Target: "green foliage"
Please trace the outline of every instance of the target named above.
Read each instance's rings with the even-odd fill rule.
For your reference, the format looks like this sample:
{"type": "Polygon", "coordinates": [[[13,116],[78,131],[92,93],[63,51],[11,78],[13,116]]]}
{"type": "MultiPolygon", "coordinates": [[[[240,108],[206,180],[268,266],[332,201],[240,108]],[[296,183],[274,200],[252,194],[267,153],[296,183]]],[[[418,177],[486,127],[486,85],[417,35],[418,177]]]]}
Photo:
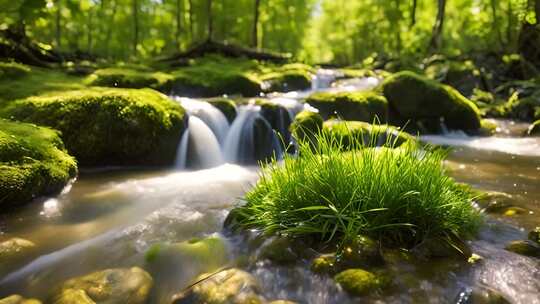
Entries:
{"type": "Polygon", "coordinates": [[[28,66],[14,62],[0,62],[0,80],[5,80],[22,77],[30,73],[32,69],[28,66]]]}
{"type": "Polygon", "coordinates": [[[91,89],[52,93],[9,102],[0,111],[0,116],[13,118],[23,121],[49,126],[61,131],[63,139],[69,152],[76,157],[81,165],[165,165],[173,162],[176,154],[176,148],[184,127],[184,111],[180,106],[163,95],[151,89],[115,89],[93,88],[91,89]]]}
{"type": "Polygon", "coordinates": [[[438,124],[441,117],[449,129],[476,130],[481,127],[480,121],[479,110],[473,103],[451,87],[443,85],[412,72],[405,71],[393,75],[385,80],[382,85],[382,89],[391,107],[396,113],[394,119],[403,121],[412,120],[414,121],[425,120],[438,124]]]}
{"type": "Polygon", "coordinates": [[[257,228],[269,233],[278,233],[301,237],[312,237],[316,239],[344,243],[362,235],[372,236],[388,244],[411,247],[426,239],[437,238],[449,241],[455,236],[466,237],[474,233],[480,222],[480,214],[471,206],[472,194],[445,174],[442,164],[446,154],[443,150],[426,148],[422,150],[416,145],[404,145],[399,148],[368,148],[378,141],[375,133],[368,144],[357,139],[349,144],[354,152],[343,153],[343,142],[323,133],[317,136],[318,142],[316,150],[307,142],[299,142],[299,157],[286,155],[283,163],[271,162],[264,167],[260,180],[252,190],[246,194],[246,204],[237,209],[236,221],[246,228],[257,228]]]}
{"type": "Polygon", "coordinates": [[[327,92],[313,93],[305,101],[318,109],[324,118],[328,118],[334,116],[347,120],[355,120],[371,122],[376,118],[382,121],[386,121],[388,113],[388,103],[385,97],[373,92],[343,92],[339,93],[327,92]]]}
{"type": "Polygon", "coordinates": [[[0,205],[2,209],[15,206],[28,201],[37,196],[51,194],[60,191],[77,172],[77,166],[74,158],[68,155],[57,132],[50,129],[29,124],[13,122],[0,118],[0,205]]]}

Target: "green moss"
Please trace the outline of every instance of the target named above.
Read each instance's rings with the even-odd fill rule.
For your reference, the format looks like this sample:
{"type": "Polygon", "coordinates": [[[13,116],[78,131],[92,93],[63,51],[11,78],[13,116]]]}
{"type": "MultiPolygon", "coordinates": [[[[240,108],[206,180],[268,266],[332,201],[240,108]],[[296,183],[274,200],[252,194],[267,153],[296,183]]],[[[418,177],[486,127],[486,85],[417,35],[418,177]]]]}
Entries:
{"type": "Polygon", "coordinates": [[[468,131],[472,130],[476,130],[481,127],[479,111],[477,107],[470,101],[453,88],[441,84],[409,71],[405,71],[393,75],[385,80],[382,85],[382,89],[395,115],[394,120],[403,121],[411,120],[416,121],[421,120],[425,120],[437,122],[442,118],[449,129],[459,129],[468,131]]]}
{"type": "Polygon", "coordinates": [[[525,121],[532,122],[540,118],[540,90],[530,96],[522,98],[517,93],[512,95],[504,105],[502,106],[501,113],[503,117],[525,121]]]}
{"type": "Polygon", "coordinates": [[[97,70],[85,80],[89,85],[110,87],[131,88],[161,88],[165,83],[173,78],[171,75],[161,72],[151,72],[125,68],[108,68],[97,70]]]}
{"type": "Polygon", "coordinates": [[[1,299],[0,300],[0,304],[41,304],[42,302],[36,299],[28,299],[23,297],[19,295],[14,295],[1,299]]]}
{"type": "Polygon", "coordinates": [[[293,68],[287,69],[288,68],[283,68],[277,71],[266,74],[261,77],[261,79],[263,82],[263,87],[266,92],[284,92],[301,90],[305,90],[311,88],[311,82],[312,76],[309,69],[304,68],[300,69],[293,68]]]}
{"type": "Polygon", "coordinates": [[[315,136],[322,130],[323,124],[323,119],[321,115],[315,112],[309,111],[304,110],[296,115],[294,120],[290,126],[290,131],[294,138],[299,141],[309,141],[312,145],[316,144],[315,136]]]}
{"type": "Polygon", "coordinates": [[[69,152],[76,157],[81,165],[165,165],[173,162],[184,125],[184,111],[180,106],[163,95],[151,89],[114,89],[94,88],[90,89],[47,94],[10,102],[0,110],[0,116],[52,127],[62,132],[62,138],[69,152]]]}
{"type": "Polygon", "coordinates": [[[32,70],[29,66],[22,64],[14,62],[0,62],[0,78],[1,80],[8,79],[17,78],[28,75],[32,70]]]}
{"type": "Polygon", "coordinates": [[[85,87],[83,83],[83,78],[69,75],[59,70],[32,67],[32,71],[23,77],[19,77],[3,79],[0,83],[0,107],[4,101],[9,101],[30,96],[41,94],[45,92],[78,89],[85,87]]]}
{"type": "Polygon", "coordinates": [[[474,90],[482,87],[482,80],[480,71],[470,59],[465,61],[439,61],[426,68],[425,72],[428,77],[454,87],[462,94],[466,96],[472,95],[474,90]]]}
{"type": "Polygon", "coordinates": [[[13,122],[1,119],[0,121],[0,208],[12,207],[28,201],[37,196],[50,194],[60,191],[77,172],[77,168],[75,160],[65,152],[63,144],[57,132],[53,130],[29,124],[13,122]]]}
{"type": "Polygon", "coordinates": [[[375,292],[378,289],[382,288],[387,284],[387,280],[375,274],[365,270],[358,268],[354,269],[350,269],[342,272],[338,274],[334,277],[335,281],[346,291],[354,295],[360,296],[375,292]]]}
{"type": "Polygon", "coordinates": [[[237,114],[236,106],[234,101],[230,99],[224,98],[214,98],[216,99],[212,99],[206,100],[215,107],[219,109],[226,117],[230,124],[236,118],[237,114]]]}
{"type": "Polygon", "coordinates": [[[405,132],[401,132],[394,127],[386,125],[373,125],[365,122],[353,121],[349,121],[329,120],[324,123],[323,128],[323,133],[327,134],[341,143],[343,149],[348,150],[352,149],[358,141],[363,143],[367,146],[387,146],[398,147],[406,143],[412,144],[416,142],[415,138],[405,132]]]}
{"type": "Polygon", "coordinates": [[[373,92],[346,92],[338,93],[322,92],[313,94],[306,99],[306,102],[318,109],[324,118],[328,118],[332,116],[337,116],[345,120],[352,120],[372,122],[375,118],[383,122],[387,120],[388,106],[386,98],[373,92]]]}

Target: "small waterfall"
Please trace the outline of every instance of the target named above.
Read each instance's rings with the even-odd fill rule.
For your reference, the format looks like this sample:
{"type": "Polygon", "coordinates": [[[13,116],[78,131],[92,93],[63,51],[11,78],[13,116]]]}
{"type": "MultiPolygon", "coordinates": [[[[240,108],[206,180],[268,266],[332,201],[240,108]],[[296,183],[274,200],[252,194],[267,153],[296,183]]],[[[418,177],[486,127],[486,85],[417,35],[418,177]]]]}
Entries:
{"type": "Polygon", "coordinates": [[[207,168],[219,165],[225,162],[243,164],[253,164],[258,161],[268,159],[273,156],[281,158],[284,152],[280,137],[281,136],[286,145],[291,140],[288,128],[294,116],[302,109],[303,105],[296,100],[278,99],[268,103],[279,105],[278,109],[270,110],[253,103],[240,106],[237,110],[237,116],[230,126],[223,113],[209,103],[188,98],[173,98],[185,108],[189,116],[188,125],[179,145],[177,153],[176,168],[207,168]]]}
{"type": "Polygon", "coordinates": [[[188,129],[182,138],[178,153],[177,168],[185,168],[189,165],[205,168],[214,167],[224,163],[219,142],[217,138],[210,128],[202,120],[195,116],[189,116],[188,129]]]}
{"type": "Polygon", "coordinates": [[[312,83],[312,91],[316,91],[324,89],[330,88],[332,83],[333,82],[339,77],[343,77],[343,73],[335,70],[327,69],[319,69],[314,77],[313,76],[312,83]]]}

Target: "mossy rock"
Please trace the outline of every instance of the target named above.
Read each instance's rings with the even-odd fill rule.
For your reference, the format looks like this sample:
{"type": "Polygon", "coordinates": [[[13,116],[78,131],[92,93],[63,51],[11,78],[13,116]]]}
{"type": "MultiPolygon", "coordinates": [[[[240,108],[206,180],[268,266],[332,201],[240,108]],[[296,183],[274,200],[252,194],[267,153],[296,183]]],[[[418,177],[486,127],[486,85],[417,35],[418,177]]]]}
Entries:
{"type": "Polygon", "coordinates": [[[0,300],[0,304],[41,304],[42,302],[36,299],[27,299],[19,295],[11,295],[11,296],[1,299],[0,300]]]}
{"type": "Polygon", "coordinates": [[[380,251],[380,244],[368,237],[364,236],[359,236],[347,244],[346,244],[341,252],[337,256],[335,264],[339,269],[343,269],[363,267],[370,267],[382,265],[384,261],[380,251]]]}
{"type": "Polygon", "coordinates": [[[475,89],[479,89],[483,87],[482,80],[482,76],[480,71],[470,59],[465,61],[439,61],[427,67],[425,71],[426,75],[432,79],[442,82],[455,88],[462,94],[466,96],[471,96],[475,89]]]}
{"type": "Polygon", "coordinates": [[[261,295],[261,289],[259,284],[255,277],[248,273],[238,269],[232,268],[212,274],[203,274],[194,280],[196,283],[186,290],[174,296],[172,303],[177,304],[205,303],[206,304],[262,304],[266,302],[261,295]]]}
{"type": "Polygon", "coordinates": [[[92,303],[129,304],[141,304],[146,303],[151,289],[153,285],[152,277],[145,271],[137,267],[127,268],[108,269],[96,272],[83,276],[71,279],[65,282],[60,286],[53,299],[53,304],[92,303]]]}
{"type": "Polygon", "coordinates": [[[510,97],[506,103],[499,108],[499,110],[501,117],[519,120],[528,122],[532,122],[536,120],[540,119],[540,90],[531,95],[532,96],[524,97],[522,95],[514,94],[510,97]]]}
{"type": "Polygon", "coordinates": [[[14,62],[0,62],[0,80],[7,79],[19,78],[27,75],[31,73],[32,70],[29,66],[22,64],[14,62]]]}
{"type": "Polygon", "coordinates": [[[404,144],[413,144],[417,141],[412,136],[404,132],[401,132],[394,127],[386,125],[373,125],[365,122],[353,121],[346,121],[330,120],[323,123],[323,133],[335,138],[337,142],[339,142],[344,150],[349,150],[356,146],[357,142],[369,147],[377,146],[394,147],[398,147],[404,144]]]}
{"type": "Polygon", "coordinates": [[[275,72],[264,75],[261,79],[263,81],[262,86],[265,92],[286,92],[293,91],[306,90],[310,88],[311,84],[312,76],[308,71],[299,69],[284,70],[286,71],[275,72]]]}
{"type": "Polygon", "coordinates": [[[305,101],[319,110],[323,118],[327,119],[333,116],[346,120],[350,120],[372,122],[376,119],[381,122],[386,122],[388,113],[388,103],[385,97],[379,95],[374,92],[343,92],[339,93],[327,92],[313,93],[305,101]]]}
{"type": "Polygon", "coordinates": [[[518,240],[508,243],[505,247],[505,249],[512,252],[522,255],[532,257],[539,258],[540,260],[540,244],[530,240],[518,240]]]}
{"type": "Polygon", "coordinates": [[[446,126],[450,129],[456,129],[468,131],[478,130],[481,126],[479,110],[473,103],[451,87],[446,85],[442,85],[435,81],[408,71],[397,73],[386,79],[382,85],[382,89],[394,116],[392,120],[400,122],[405,122],[409,120],[416,121],[424,120],[437,122],[443,119],[446,126]]]}
{"type": "Polygon", "coordinates": [[[256,96],[262,91],[260,82],[255,76],[245,72],[234,70],[227,70],[225,66],[220,66],[214,67],[205,65],[198,67],[189,67],[172,72],[173,77],[166,83],[160,87],[160,91],[166,91],[185,96],[198,97],[211,97],[225,95],[241,95],[245,97],[252,97],[256,96]]]}
{"type": "Polygon", "coordinates": [[[532,124],[531,125],[528,130],[527,133],[529,136],[540,136],[540,120],[538,120],[532,124]]]}
{"type": "Polygon", "coordinates": [[[125,68],[108,68],[97,70],[87,78],[87,84],[94,86],[114,87],[125,88],[159,88],[165,84],[165,83],[173,78],[171,75],[161,72],[151,72],[125,68]]]}
{"type": "Polygon", "coordinates": [[[320,114],[315,112],[304,110],[296,115],[295,119],[294,119],[289,128],[291,133],[296,140],[301,141],[308,141],[311,145],[315,146],[316,142],[316,137],[321,131],[323,127],[324,120],[320,114]]]}
{"type": "Polygon", "coordinates": [[[233,122],[237,115],[237,109],[234,101],[230,99],[224,98],[213,98],[215,99],[211,99],[207,100],[209,103],[221,111],[225,116],[229,122],[229,124],[233,122]]]}
{"type": "Polygon", "coordinates": [[[473,253],[471,249],[467,243],[459,237],[455,236],[449,236],[445,238],[432,238],[424,240],[422,244],[414,249],[414,251],[423,257],[428,258],[449,258],[467,261],[471,257],[473,253]]]}
{"type": "Polygon", "coordinates": [[[0,119],[0,206],[4,209],[27,202],[38,196],[58,193],[77,173],[77,165],[74,158],[68,155],[57,131],[25,123],[21,123],[0,119]]]}
{"type": "Polygon", "coordinates": [[[367,295],[376,291],[388,285],[388,279],[380,275],[378,275],[360,268],[352,268],[344,271],[336,275],[334,279],[344,290],[353,295],[360,296],[367,295]]]}
{"type": "Polygon", "coordinates": [[[528,235],[528,239],[537,243],[540,244],[540,227],[536,227],[534,230],[530,231],[528,235]]]}
{"type": "Polygon", "coordinates": [[[335,271],[336,259],[335,254],[325,254],[316,258],[312,261],[310,269],[314,272],[316,273],[323,274],[333,274],[335,271]]]}
{"type": "Polygon", "coordinates": [[[184,112],[183,108],[160,93],[150,89],[117,89],[93,88],[91,89],[70,91],[59,93],[51,93],[10,102],[0,110],[0,116],[13,118],[22,121],[48,126],[61,131],[63,140],[69,153],[76,157],[80,165],[86,166],[109,165],[168,165],[174,163],[177,147],[184,129],[184,112]]]}
{"type": "Polygon", "coordinates": [[[280,264],[288,264],[295,263],[299,259],[299,255],[296,249],[297,244],[293,241],[285,237],[276,237],[266,240],[261,247],[259,253],[259,259],[267,259],[273,262],[280,264]]]}

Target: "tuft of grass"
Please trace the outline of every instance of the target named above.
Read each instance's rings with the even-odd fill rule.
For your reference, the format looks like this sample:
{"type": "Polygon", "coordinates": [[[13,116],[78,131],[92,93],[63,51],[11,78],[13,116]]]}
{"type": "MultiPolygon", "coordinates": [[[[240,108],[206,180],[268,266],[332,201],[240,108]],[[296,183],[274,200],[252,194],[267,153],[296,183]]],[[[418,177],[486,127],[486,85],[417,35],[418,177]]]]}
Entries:
{"type": "Polygon", "coordinates": [[[242,227],[260,229],[268,233],[276,233],[299,237],[312,237],[316,239],[343,244],[360,235],[366,235],[380,239],[384,244],[411,248],[427,239],[443,239],[451,242],[456,236],[463,238],[471,236],[479,226],[481,219],[479,214],[472,206],[472,193],[445,174],[442,162],[448,153],[444,150],[431,147],[421,147],[417,144],[403,145],[398,148],[396,139],[390,139],[381,147],[375,147],[380,136],[372,131],[368,140],[363,136],[349,136],[353,141],[347,142],[348,148],[353,148],[353,152],[343,152],[343,139],[321,132],[315,136],[318,142],[316,149],[306,141],[300,141],[298,157],[286,155],[282,163],[275,160],[263,165],[260,181],[245,197],[246,204],[238,208],[238,221],[242,227]]]}

